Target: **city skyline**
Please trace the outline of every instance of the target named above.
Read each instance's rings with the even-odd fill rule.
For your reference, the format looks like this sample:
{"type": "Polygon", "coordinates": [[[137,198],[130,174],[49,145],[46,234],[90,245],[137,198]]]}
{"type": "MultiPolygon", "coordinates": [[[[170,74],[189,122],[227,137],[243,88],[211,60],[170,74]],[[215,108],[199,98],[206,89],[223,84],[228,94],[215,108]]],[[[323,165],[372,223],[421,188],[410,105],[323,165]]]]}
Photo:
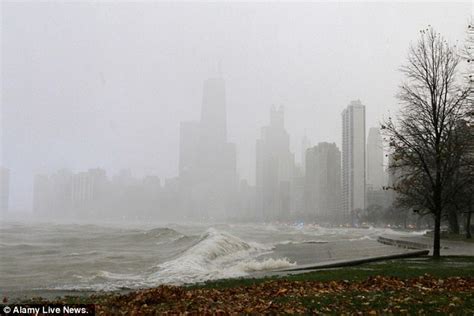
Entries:
{"type": "MultiPolygon", "coordinates": [[[[235,145],[226,142],[227,128],[225,81],[222,77],[215,77],[204,80],[202,96],[202,107],[199,121],[181,121],[180,126],[179,168],[177,177],[164,178],[151,174],[145,174],[138,178],[156,177],[159,187],[165,187],[167,181],[179,181],[178,205],[172,205],[190,217],[190,208],[203,209],[209,208],[208,196],[215,194],[216,190],[226,188],[232,192],[236,190],[240,181],[248,183],[248,179],[237,176],[235,166],[235,154],[238,149],[235,145]],[[233,170],[234,175],[229,174],[232,184],[211,185],[209,181],[201,182],[205,179],[214,179],[211,174],[206,174],[206,170],[220,166],[233,170]],[[223,155],[229,149],[228,162],[221,165],[223,155]],[[205,155],[214,152],[222,155],[205,155]]],[[[257,144],[255,154],[258,160],[255,168],[257,182],[250,185],[255,187],[256,192],[255,211],[258,219],[286,219],[289,213],[295,213],[294,202],[291,197],[294,179],[300,168],[307,185],[308,173],[305,168],[309,158],[308,153],[314,150],[329,150],[320,148],[326,148],[328,142],[319,142],[315,147],[309,147],[310,141],[306,134],[303,136],[300,149],[306,154],[299,162],[295,162],[295,152],[291,151],[291,135],[285,131],[285,110],[283,106],[270,106],[270,121],[268,126],[261,127],[261,138],[257,140],[257,144]],[[281,187],[272,193],[262,193],[262,181],[268,185],[268,180],[259,180],[259,165],[271,166],[273,159],[283,154],[283,162],[275,162],[274,170],[261,171],[269,175],[278,175],[284,180],[275,180],[277,184],[283,181],[286,192],[281,192],[281,187]],[[276,199],[284,198],[285,200],[270,202],[267,196],[267,202],[262,201],[261,195],[273,194],[276,199]],[[287,166],[282,169],[278,164],[283,164],[287,166]]],[[[83,198],[84,194],[93,197],[92,184],[86,183],[89,172],[100,173],[105,180],[107,171],[97,166],[90,166],[89,171],[68,169],[62,168],[51,173],[52,182],[59,177],[63,188],[67,182],[66,178],[70,177],[70,191],[72,201],[88,200],[83,198]]],[[[337,202],[320,201],[320,198],[311,197],[313,204],[308,210],[308,206],[302,206],[304,217],[313,214],[315,219],[329,219],[329,209],[321,210],[319,204],[329,206],[332,212],[339,212],[333,218],[341,218],[344,207],[344,198],[341,194],[342,201],[337,202]]],[[[340,158],[338,169],[340,189],[342,195],[344,182],[343,171],[344,146],[341,152],[329,154],[340,158]]],[[[32,210],[37,214],[41,214],[35,208],[37,191],[36,187],[37,181],[47,181],[48,175],[42,174],[35,175],[34,195],[32,201],[32,210]]],[[[212,207],[201,215],[219,218],[225,207],[222,199],[221,206],[212,211],[212,207]]],[[[367,128],[363,119],[364,128],[362,133],[367,137],[367,149],[374,137],[373,130],[379,131],[378,127],[367,128]]],[[[117,171],[115,177],[123,177],[124,172],[128,174],[128,178],[133,179],[131,168],[125,168],[117,171]]],[[[365,115],[365,107],[358,100],[351,102],[343,112],[343,118],[348,108],[363,106],[365,115]]],[[[304,188],[302,205],[308,205],[308,188],[304,188]]],[[[383,147],[374,154],[379,154],[377,161],[383,161],[383,147]]],[[[369,172],[364,169],[364,181],[370,178],[369,172]]],[[[364,154],[363,163],[369,164],[369,157],[364,154]]],[[[335,167],[329,166],[327,172],[333,172],[335,167]]],[[[332,143],[334,150],[339,151],[336,143],[332,143]]],[[[213,170],[212,174],[216,175],[223,173],[213,170]]],[[[383,141],[378,133],[379,138],[378,146],[383,141]]],[[[233,202],[229,199],[226,203],[229,205],[233,202]]],[[[341,135],[344,135],[344,123],[341,135]]],[[[321,192],[315,194],[321,197],[321,192]]]]}
{"type": "Polygon", "coordinates": [[[36,175],[34,182],[33,212],[34,217],[82,219],[92,216],[96,218],[195,220],[226,220],[239,218],[266,222],[296,220],[329,223],[354,223],[354,216],[359,216],[366,206],[385,207],[389,205],[389,194],[383,190],[388,178],[382,165],[384,154],[379,127],[370,127],[366,142],[366,107],[359,100],[351,101],[342,114],[342,149],[337,148],[336,143],[320,142],[311,148],[308,138],[303,137],[301,144],[307,148],[304,152],[304,160],[295,161],[295,153],[291,151],[290,136],[285,127],[285,107],[270,106],[269,123],[261,128],[261,135],[256,140],[256,182],[254,186],[236,174],[236,146],[227,142],[226,84],[222,76],[203,80],[201,115],[198,120],[180,122],[179,171],[178,177],[162,179],[156,176],[147,175],[141,178],[134,178],[130,170],[123,170],[111,179],[102,168],[90,168],[86,171],[75,172],[65,169],[59,170],[49,175],[36,175]]]}
{"type": "Polygon", "coordinates": [[[286,124],[296,161],[301,161],[301,151],[298,147],[305,132],[313,144],[323,141],[335,142],[340,147],[341,124],[337,117],[349,100],[360,98],[367,106],[367,126],[376,126],[384,116],[397,108],[395,93],[401,77],[397,70],[404,60],[409,43],[417,38],[418,31],[431,24],[451,42],[463,41],[471,3],[425,5],[406,3],[338,4],[324,3],[302,4],[214,4],[120,3],[112,6],[106,3],[32,4],[2,3],[4,49],[2,53],[4,86],[2,108],[2,164],[11,170],[11,208],[27,209],[32,199],[33,174],[50,173],[58,169],[85,170],[92,166],[103,167],[109,174],[128,167],[138,176],[153,174],[163,179],[178,175],[179,122],[199,118],[202,95],[202,80],[217,75],[219,62],[227,85],[228,139],[237,146],[237,173],[251,184],[255,184],[255,143],[260,127],[266,125],[269,106],[284,104],[287,113],[286,124]],[[445,15],[447,9],[460,19],[453,19],[445,15]]]}

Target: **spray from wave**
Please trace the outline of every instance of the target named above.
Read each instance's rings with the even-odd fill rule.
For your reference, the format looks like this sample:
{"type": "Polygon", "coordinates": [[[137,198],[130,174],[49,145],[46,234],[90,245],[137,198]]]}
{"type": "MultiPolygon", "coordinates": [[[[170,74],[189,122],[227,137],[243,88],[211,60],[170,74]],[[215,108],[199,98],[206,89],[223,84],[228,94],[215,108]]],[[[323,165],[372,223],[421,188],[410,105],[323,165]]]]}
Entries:
{"type": "Polygon", "coordinates": [[[198,242],[175,259],[164,263],[157,266],[158,270],[150,276],[150,279],[162,283],[168,283],[175,284],[195,282],[200,282],[206,280],[244,276],[249,272],[288,267],[294,265],[286,259],[268,259],[258,262],[257,257],[270,252],[273,248],[257,243],[248,243],[233,235],[210,228],[203,234],[198,242]]]}

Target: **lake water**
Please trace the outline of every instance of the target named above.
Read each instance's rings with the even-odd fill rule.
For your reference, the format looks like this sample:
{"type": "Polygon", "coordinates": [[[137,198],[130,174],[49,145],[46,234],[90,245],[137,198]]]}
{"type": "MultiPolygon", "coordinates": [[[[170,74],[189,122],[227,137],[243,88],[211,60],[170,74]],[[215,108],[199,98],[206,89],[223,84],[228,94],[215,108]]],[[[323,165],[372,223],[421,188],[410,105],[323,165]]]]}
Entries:
{"type": "Polygon", "coordinates": [[[121,223],[93,224],[30,223],[10,222],[0,222],[0,292],[1,296],[42,295],[49,291],[85,291],[133,289],[155,286],[161,284],[179,284],[224,278],[246,276],[256,272],[263,272],[305,264],[389,254],[404,252],[400,249],[380,244],[376,240],[378,235],[399,236],[420,235],[425,232],[399,232],[389,229],[370,228],[364,229],[342,228],[327,228],[310,225],[256,224],[217,224],[213,225],[199,224],[125,224],[121,223]]]}

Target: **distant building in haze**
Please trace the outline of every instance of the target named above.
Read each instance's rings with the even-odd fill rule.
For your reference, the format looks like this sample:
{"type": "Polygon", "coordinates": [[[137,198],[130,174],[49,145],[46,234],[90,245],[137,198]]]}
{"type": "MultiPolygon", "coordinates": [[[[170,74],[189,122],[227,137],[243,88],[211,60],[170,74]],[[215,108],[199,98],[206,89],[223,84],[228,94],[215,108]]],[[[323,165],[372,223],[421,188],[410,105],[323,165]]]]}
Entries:
{"type": "Polygon", "coordinates": [[[310,148],[306,151],[305,201],[306,213],[314,219],[329,222],[340,221],[341,195],[341,153],[335,143],[320,142],[317,146],[310,148]]]}
{"type": "Polygon", "coordinates": [[[366,137],[365,128],[365,106],[359,100],[352,101],[342,113],[342,200],[343,216],[346,221],[350,221],[353,213],[357,210],[361,210],[365,209],[366,189],[366,148],[365,141],[366,137]]]}
{"type": "Polygon", "coordinates": [[[85,171],[75,173],[64,168],[50,175],[39,174],[34,177],[33,198],[33,213],[35,217],[43,219],[65,219],[89,218],[94,219],[100,218],[113,219],[139,219],[164,218],[163,208],[165,198],[159,177],[149,175],[140,180],[133,177],[129,169],[122,170],[110,179],[108,178],[105,170],[100,168],[93,168],[85,171]]]}
{"type": "Polygon", "coordinates": [[[290,200],[290,182],[292,177],[294,166],[294,156],[290,151],[290,144],[289,135],[284,127],[284,110],[282,106],[278,109],[272,107],[270,113],[270,124],[262,128],[261,135],[256,144],[256,188],[257,210],[260,218],[267,221],[276,220],[283,220],[288,219],[291,205],[290,200]]]}
{"type": "Polygon", "coordinates": [[[99,168],[90,169],[86,172],[81,172],[73,175],[71,183],[71,194],[72,212],[74,216],[84,217],[85,216],[97,216],[102,211],[101,203],[104,199],[106,191],[107,181],[106,171],[99,168]]]}
{"type": "Polygon", "coordinates": [[[232,214],[238,184],[236,170],[236,149],[234,144],[227,142],[226,94],[224,78],[210,78],[204,82],[201,115],[200,121],[186,122],[181,123],[180,129],[179,178],[179,198],[177,202],[182,210],[187,216],[201,218],[222,218],[232,214]]]}
{"type": "Polygon", "coordinates": [[[304,172],[306,167],[306,150],[311,147],[311,143],[309,139],[306,135],[306,131],[305,134],[302,139],[301,144],[301,160],[302,172],[304,172]]]}
{"type": "Polygon", "coordinates": [[[383,163],[383,159],[384,155],[383,150],[383,143],[379,128],[373,127],[369,129],[367,141],[367,187],[373,190],[381,190],[386,184],[386,180],[383,163]]]}
{"type": "Polygon", "coordinates": [[[9,190],[10,174],[9,169],[2,167],[0,167],[0,216],[1,216],[5,214],[9,211],[9,190]]]}
{"type": "Polygon", "coordinates": [[[62,169],[51,175],[50,177],[52,193],[53,198],[51,207],[50,212],[52,212],[55,217],[63,218],[67,218],[72,216],[72,181],[74,174],[71,170],[67,169],[62,169]]]}

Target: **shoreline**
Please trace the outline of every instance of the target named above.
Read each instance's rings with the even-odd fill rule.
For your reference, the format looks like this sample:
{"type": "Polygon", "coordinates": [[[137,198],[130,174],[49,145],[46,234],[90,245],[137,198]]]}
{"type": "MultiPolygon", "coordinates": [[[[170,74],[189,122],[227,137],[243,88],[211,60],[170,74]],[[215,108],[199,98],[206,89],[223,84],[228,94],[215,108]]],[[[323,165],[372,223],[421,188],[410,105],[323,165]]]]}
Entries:
{"type": "MultiPolygon", "coordinates": [[[[432,254],[433,241],[433,237],[428,235],[416,236],[400,236],[396,237],[392,236],[386,236],[382,235],[377,238],[377,242],[384,244],[406,249],[427,249],[432,254]]],[[[440,246],[441,250],[441,255],[456,256],[474,256],[474,242],[470,241],[460,240],[459,239],[455,240],[446,238],[441,238],[441,242],[440,246]]]]}
{"type": "MultiPolygon", "coordinates": [[[[248,279],[272,277],[277,276],[277,277],[295,274],[305,273],[309,271],[329,269],[335,269],[370,263],[376,261],[384,261],[404,258],[408,257],[427,256],[429,249],[429,244],[415,242],[421,238],[431,242],[431,238],[423,236],[397,237],[392,236],[388,237],[384,236],[379,236],[377,242],[383,244],[387,244],[394,248],[404,249],[398,253],[385,255],[377,255],[369,257],[339,260],[300,264],[294,267],[272,270],[250,272],[248,275],[235,278],[238,279],[248,279]],[[416,249],[415,251],[408,249],[416,249]]],[[[123,294],[146,289],[148,288],[126,288],[107,291],[95,290],[70,290],[52,289],[22,290],[2,291],[1,296],[7,296],[17,301],[29,299],[40,296],[47,299],[53,299],[59,296],[78,296],[82,297],[92,295],[123,294]]],[[[449,250],[449,255],[470,255],[474,256],[474,244],[457,241],[450,241],[451,247],[443,247],[443,253],[449,250]],[[460,251],[459,245],[464,246],[460,251]],[[453,244],[459,246],[453,248],[453,244]],[[472,251],[466,251],[467,248],[472,251]]],[[[205,281],[198,283],[184,284],[181,286],[192,286],[202,284],[208,282],[217,282],[226,278],[209,281],[205,281]]]]}

